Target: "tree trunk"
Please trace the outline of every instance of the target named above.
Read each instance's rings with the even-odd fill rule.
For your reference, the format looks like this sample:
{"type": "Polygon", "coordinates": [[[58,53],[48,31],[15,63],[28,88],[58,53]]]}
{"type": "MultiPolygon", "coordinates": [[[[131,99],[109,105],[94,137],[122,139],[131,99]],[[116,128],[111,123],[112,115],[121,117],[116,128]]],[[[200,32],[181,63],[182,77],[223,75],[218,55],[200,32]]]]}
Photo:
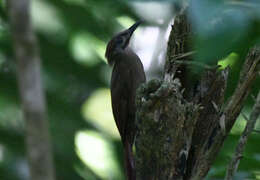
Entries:
{"type": "Polygon", "coordinates": [[[260,58],[260,52],[259,48],[252,48],[249,52],[240,75],[240,79],[234,93],[224,107],[224,99],[229,71],[229,67],[219,71],[217,64],[212,66],[201,64],[191,60],[196,52],[192,51],[191,38],[193,34],[191,27],[185,12],[176,17],[169,37],[166,61],[163,80],[153,80],[145,84],[138,89],[137,96],[137,122],[138,132],[135,143],[136,149],[136,159],[137,179],[162,180],[166,179],[181,180],[201,180],[206,176],[221,147],[237,118],[250,91],[250,88],[257,74],[257,68],[260,58]],[[202,70],[200,76],[192,77],[188,71],[188,67],[197,67],[202,70]]]}
{"type": "Polygon", "coordinates": [[[55,179],[53,162],[51,152],[51,148],[50,137],[48,129],[48,122],[46,110],[45,99],[43,88],[41,81],[41,72],[40,58],[37,47],[36,38],[32,28],[30,13],[30,0],[8,0],[7,2],[10,25],[12,33],[15,56],[17,64],[17,77],[19,90],[21,99],[24,118],[25,120],[27,157],[30,170],[30,180],[53,180],[55,179]]]}

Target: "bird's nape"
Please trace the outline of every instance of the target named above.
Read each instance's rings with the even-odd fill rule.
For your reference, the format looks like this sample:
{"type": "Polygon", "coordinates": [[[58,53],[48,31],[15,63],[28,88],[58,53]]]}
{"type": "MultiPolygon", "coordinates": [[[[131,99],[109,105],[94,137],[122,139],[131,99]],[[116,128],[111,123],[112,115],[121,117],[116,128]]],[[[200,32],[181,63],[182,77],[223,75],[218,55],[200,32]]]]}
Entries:
{"type": "Polygon", "coordinates": [[[137,21],[137,22],[132,25],[132,26],[125,30],[119,33],[112,38],[109,42],[106,48],[105,58],[106,56],[108,63],[108,64],[112,66],[114,62],[113,60],[113,56],[114,56],[118,53],[116,52],[120,52],[120,50],[124,50],[128,45],[131,38],[134,32],[142,22],[143,21],[137,21]]]}

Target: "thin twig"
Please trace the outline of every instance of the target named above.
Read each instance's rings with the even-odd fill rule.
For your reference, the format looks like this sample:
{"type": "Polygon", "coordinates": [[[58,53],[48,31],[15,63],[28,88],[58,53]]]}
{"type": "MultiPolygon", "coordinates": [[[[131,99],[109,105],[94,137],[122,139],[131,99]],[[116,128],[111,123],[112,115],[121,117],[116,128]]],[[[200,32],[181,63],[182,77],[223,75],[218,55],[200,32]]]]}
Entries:
{"type": "Polygon", "coordinates": [[[258,133],[260,133],[260,130],[258,130],[254,129],[253,132],[258,133]]]}
{"type": "Polygon", "coordinates": [[[40,59],[37,47],[36,39],[32,27],[30,13],[30,0],[7,0],[7,7],[10,23],[12,34],[15,55],[17,66],[17,74],[18,84],[22,105],[26,129],[26,140],[27,156],[30,169],[30,180],[54,180],[54,172],[53,163],[51,155],[51,148],[49,139],[48,124],[44,94],[41,81],[40,66],[40,59]]]}
{"type": "Polygon", "coordinates": [[[189,57],[195,54],[197,52],[195,51],[191,51],[184,53],[175,55],[171,57],[175,60],[177,60],[189,57]]]}
{"type": "Polygon", "coordinates": [[[205,64],[193,61],[189,61],[175,60],[174,62],[175,64],[179,64],[188,65],[201,67],[205,69],[210,70],[216,69],[220,67],[219,65],[210,66],[210,65],[205,64]]]}
{"type": "Polygon", "coordinates": [[[183,61],[183,59],[187,59],[192,58],[193,55],[196,54],[196,51],[190,51],[185,53],[174,55],[176,56],[172,56],[172,58],[175,64],[178,64],[189,65],[202,67],[202,68],[210,70],[215,69],[221,66],[219,65],[211,66],[209,65],[194,61],[183,61]]]}
{"type": "Polygon", "coordinates": [[[246,144],[249,136],[254,130],[254,127],[257,120],[260,114],[260,93],[259,91],[257,98],[257,100],[250,115],[250,117],[242,134],[240,138],[234,154],[230,163],[228,166],[226,175],[225,180],[232,180],[236,172],[241,158],[246,144]]]}

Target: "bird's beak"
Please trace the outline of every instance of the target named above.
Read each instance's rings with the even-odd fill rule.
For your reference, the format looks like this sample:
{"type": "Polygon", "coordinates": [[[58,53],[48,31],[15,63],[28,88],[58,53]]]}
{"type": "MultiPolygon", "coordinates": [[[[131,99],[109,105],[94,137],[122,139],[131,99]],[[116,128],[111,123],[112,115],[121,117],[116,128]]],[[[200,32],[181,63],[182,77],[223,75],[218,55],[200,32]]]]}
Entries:
{"type": "Polygon", "coordinates": [[[136,23],[131,26],[128,30],[130,33],[130,37],[133,33],[142,22],[143,21],[137,21],[136,23]]]}
{"type": "Polygon", "coordinates": [[[123,49],[127,47],[129,43],[131,37],[133,33],[142,22],[143,21],[137,21],[136,23],[131,26],[131,27],[126,30],[121,33],[123,33],[125,37],[124,37],[125,39],[123,47],[123,49]]]}

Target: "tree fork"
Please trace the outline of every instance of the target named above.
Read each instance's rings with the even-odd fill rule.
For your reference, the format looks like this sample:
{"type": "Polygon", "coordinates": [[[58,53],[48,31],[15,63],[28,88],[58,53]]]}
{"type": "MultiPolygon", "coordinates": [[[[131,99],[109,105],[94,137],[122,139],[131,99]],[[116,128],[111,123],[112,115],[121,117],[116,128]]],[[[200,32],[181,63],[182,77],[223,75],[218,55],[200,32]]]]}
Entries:
{"type": "Polygon", "coordinates": [[[191,40],[192,33],[190,24],[185,13],[176,17],[169,38],[164,76],[163,80],[153,80],[143,85],[138,89],[137,96],[137,122],[138,132],[135,143],[136,149],[136,159],[137,179],[150,179],[154,180],[161,179],[188,180],[199,180],[204,178],[207,174],[221,147],[237,118],[249,93],[252,84],[256,76],[260,58],[260,52],[259,48],[252,48],[249,52],[243,67],[237,87],[229,101],[224,106],[224,99],[227,83],[229,68],[218,70],[218,66],[215,68],[209,68],[206,64],[203,72],[196,83],[188,83],[190,80],[187,71],[188,66],[195,64],[186,62],[192,60],[193,52],[191,48],[191,40]],[[186,63],[179,63],[183,60],[186,63]]]}

